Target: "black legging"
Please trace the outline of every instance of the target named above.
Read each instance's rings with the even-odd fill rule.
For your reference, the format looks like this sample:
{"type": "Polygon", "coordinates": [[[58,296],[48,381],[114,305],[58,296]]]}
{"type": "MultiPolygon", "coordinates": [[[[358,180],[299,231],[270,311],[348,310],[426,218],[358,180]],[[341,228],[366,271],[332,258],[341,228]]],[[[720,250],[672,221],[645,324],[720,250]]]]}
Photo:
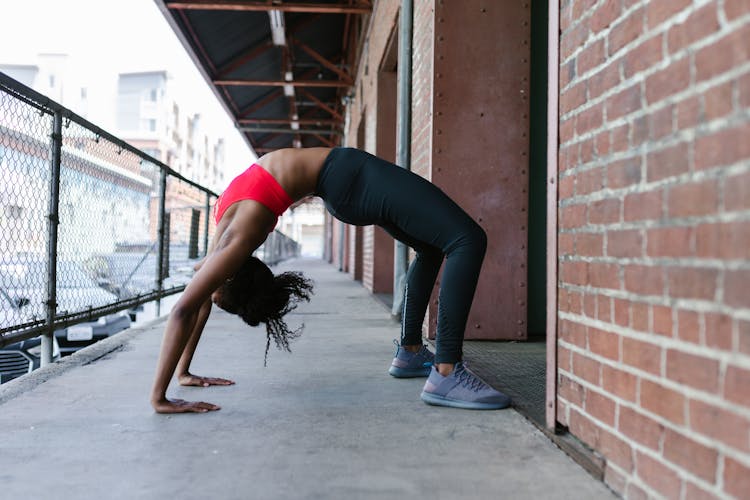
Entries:
{"type": "Polygon", "coordinates": [[[481,227],[440,189],[425,179],[409,171],[360,150],[349,148],[334,148],[326,159],[318,180],[316,194],[321,197],[330,213],[339,220],[352,225],[379,225],[390,234],[416,251],[416,257],[409,266],[402,317],[401,345],[417,345],[422,343],[421,329],[432,290],[445,255],[446,260],[439,292],[436,350],[436,363],[455,363],[461,360],[464,332],[487,244],[486,234],[481,227]]]}

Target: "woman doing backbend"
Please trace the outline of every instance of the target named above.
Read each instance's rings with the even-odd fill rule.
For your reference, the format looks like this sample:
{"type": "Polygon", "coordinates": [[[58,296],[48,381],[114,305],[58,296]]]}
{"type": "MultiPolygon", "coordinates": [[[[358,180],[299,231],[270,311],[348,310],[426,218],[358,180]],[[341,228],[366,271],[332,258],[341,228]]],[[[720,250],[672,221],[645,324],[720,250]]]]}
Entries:
{"type": "Polygon", "coordinates": [[[349,148],[281,149],[265,155],[232,182],[215,204],[217,226],[207,257],[196,267],[197,272],[172,310],[165,331],[151,396],[152,406],[160,413],[203,412],[220,408],[210,403],[167,399],[166,390],[176,371],[180,384],[203,386],[233,384],[230,380],[195,376],[189,372],[189,367],[213,302],[254,326],[266,322],[267,337],[266,355],[272,337],[278,347],[288,350],[288,341],[299,333],[288,329],[281,317],[300,300],[309,300],[312,287],[300,273],[286,273],[274,277],[269,268],[251,255],[274,229],[279,215],[295,202],[312,195],[321,197],[330,213],[343,222],[355,225],[378,225],[417,252],[407,271],[400,344],[388,372],[395,377],[428,377],[420,397],[429,404],[474,409],[495,409],[509,406],[509,398],[485,384],[461,363],[464,331],[486,248],[486,235],[479,225],[435,185],[415,174],[360,150],[349,148]],[[443,260],[445,265],[440,286],[435,356],[423,345],[421,331],[430,295],[443,260]]]}

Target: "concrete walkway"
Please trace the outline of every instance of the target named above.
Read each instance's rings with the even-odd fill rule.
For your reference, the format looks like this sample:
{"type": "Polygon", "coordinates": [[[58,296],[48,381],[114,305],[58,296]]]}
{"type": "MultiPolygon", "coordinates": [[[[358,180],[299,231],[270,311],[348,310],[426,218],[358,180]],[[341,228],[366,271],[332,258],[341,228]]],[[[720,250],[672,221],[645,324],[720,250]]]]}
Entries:
{"type": "Polygon", "coordinates": [[[413,498],[450,499],[550,498],[559,499],[612,498],[609,489],[591,477],[514,410],[479,412],[427,406],[418,397],[424,380],[396,380],[387,374],[399,329],[382,306],[359,285],[324,262],[307,260],[285,263],[276,270],[302,268],[316,283],[316,296],[287,317],[291,326],[305,322],[305,333],[292,347],[292,355],[271,348],[267,368],[263,367],[265,329],[248,327],[235,317],[214,309],[194,362],[194,373],[235,379],[231,387],[193,388],[171,387],[171,397],[206,400],[221,405],[221,411],[204,414],[166,416],[155,414],[147,401],[165,320],[126,332],[0,388],[0,489],[2,498],[131,499],[388,499],[413,498]]]}

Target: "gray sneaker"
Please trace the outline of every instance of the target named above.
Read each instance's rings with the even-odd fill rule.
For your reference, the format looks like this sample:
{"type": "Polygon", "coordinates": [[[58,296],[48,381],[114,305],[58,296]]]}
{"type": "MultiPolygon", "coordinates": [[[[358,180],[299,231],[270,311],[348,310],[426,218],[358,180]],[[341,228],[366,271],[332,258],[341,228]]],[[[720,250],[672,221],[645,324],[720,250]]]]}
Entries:
{"type": "Polygon", "coordinates": [[[393,342],[397,345],[397,350],[395,356],[389,369],[389,374],[397,378],[404,378],[427,377],[434,363],[434,354],[424,346],[417,353],[413,353],[405,349],[398,344],[398,340],[393,342]]]}
{"type": "Polygon", "coordinates": [[[468,409],[500,409],[508,407],[511,402],[510,398],[504,394],[494,389],[481,380],[462,363],[457,363],[452,373],[445,378],[433,367],[421,394],[421,399],[428,404],[468,409]]]}

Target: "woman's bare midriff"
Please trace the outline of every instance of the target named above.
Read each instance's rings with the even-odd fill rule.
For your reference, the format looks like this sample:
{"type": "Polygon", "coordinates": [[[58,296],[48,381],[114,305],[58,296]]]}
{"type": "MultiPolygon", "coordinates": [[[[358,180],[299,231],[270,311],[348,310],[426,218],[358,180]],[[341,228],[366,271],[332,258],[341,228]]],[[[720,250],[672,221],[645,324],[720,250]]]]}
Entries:
{"type": "Polygon", "coordinates": [[[325,160],[331,150],[330,148],[290,148],[275,151],[267,154],[258,159],[256,163],[268,171],[295,202],[314,193],[320,171],[325,160]]]}

